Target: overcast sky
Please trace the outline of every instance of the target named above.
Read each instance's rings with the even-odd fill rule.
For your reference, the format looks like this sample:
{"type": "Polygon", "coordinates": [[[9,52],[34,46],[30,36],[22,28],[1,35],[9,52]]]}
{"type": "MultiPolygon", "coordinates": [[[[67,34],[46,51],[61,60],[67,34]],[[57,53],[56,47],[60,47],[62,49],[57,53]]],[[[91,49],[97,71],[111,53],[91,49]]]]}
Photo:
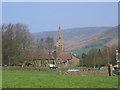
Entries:
{"type": "Polygon", "coordinates": [[[118,23],[118,3],[116,2],[77,2],[46,2],[48,3],[44,2],[4,2],[3,5],[2,9],[3,23],[7,24],[10,23],[20,23],[27,24],[29,27],[31,32],[37,32],[54,30],[58,30],[58,26],[60,25],[63,29],[79,27],[87,27],[106,26],[116,26],[118,23]]]}

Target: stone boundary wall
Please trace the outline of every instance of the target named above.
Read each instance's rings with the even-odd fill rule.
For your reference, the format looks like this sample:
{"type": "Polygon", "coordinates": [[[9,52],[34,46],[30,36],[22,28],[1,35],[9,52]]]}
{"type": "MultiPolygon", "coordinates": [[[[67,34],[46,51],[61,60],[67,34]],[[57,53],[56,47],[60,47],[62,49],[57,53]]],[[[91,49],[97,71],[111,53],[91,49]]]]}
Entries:
{"type": "Polygon", "coordinates": [[[102,71],[98,70],[100,71],[59,71],[59,74],[64,75],[74,75],[87,76],[109,76],[108,71],[102,71]]]}
{"type": "Polygon", "coordinates": [[[5,66],[1,69],[4,70],[17,71],[33,71],[46,72],[55,72],[57,70],[51,69],[48,67],[37,67],[39,68],[31,67],[27,67],[13,66],[5,66]]]}

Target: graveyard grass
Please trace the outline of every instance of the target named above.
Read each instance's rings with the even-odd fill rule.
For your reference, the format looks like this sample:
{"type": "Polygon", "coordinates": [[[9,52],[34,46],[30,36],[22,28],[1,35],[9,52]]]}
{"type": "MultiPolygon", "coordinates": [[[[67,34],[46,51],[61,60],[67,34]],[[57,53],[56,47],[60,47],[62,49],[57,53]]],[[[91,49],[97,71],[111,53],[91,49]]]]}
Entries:
{"type": "Polygon", "coordinates": [[[2,83],[3,88],[117,88],[118,86],[118,76],[110,76],[112,77],[106,76],[85,76],[69,75],[59,75],[58,73],[54,72],[42,72],[26,71],[4,71],[2,72],[3,76],[2,74],[3,78],[2,76],[3,85],[2,83]]]}

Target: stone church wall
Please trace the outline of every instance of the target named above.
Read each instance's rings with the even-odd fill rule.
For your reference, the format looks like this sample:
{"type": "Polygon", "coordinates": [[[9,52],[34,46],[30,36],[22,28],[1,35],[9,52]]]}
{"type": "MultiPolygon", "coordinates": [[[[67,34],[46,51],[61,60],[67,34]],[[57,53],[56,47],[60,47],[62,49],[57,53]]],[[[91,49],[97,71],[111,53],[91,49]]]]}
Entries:
{"type": "Polygon", "coordinates": [[[74,56],[72,56],[72,60],[69,60],[68,65],[69,66],[76,66],[80,64],[80,60],[74,56]]]}

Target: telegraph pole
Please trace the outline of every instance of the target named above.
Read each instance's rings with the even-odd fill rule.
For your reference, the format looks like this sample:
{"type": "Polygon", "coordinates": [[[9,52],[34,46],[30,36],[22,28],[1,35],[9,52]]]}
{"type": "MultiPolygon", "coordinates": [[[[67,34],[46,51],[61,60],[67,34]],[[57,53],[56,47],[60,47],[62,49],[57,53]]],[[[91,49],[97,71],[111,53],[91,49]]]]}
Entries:
{"type": "Polygon", "coordinates": [[[109,53],[109,47],[106,47],[107,49],[108,61],[108,72],[109,76],[112,76],[112,67],[110,63],[110,62],[109,58],[110,60],[109,53]]]}
{"type": "Polygon", "coordinates": [[[110,64],[109,55],[109,51],[107,46],[107,50],[108,60],[108,66],[110,64]]]}
{"type": "Polygon", "coordinates": [[[117,67],[119,67],[119,64],[120,62],[118,58],[118,50],[116,50],[116,57],[117,67]]]}
{"type": "Polygon", "coordinates": [[[94,56],[94,71],[95,69],[96,64],[95,60],[97,53],[97,51],[94,56]]]}

